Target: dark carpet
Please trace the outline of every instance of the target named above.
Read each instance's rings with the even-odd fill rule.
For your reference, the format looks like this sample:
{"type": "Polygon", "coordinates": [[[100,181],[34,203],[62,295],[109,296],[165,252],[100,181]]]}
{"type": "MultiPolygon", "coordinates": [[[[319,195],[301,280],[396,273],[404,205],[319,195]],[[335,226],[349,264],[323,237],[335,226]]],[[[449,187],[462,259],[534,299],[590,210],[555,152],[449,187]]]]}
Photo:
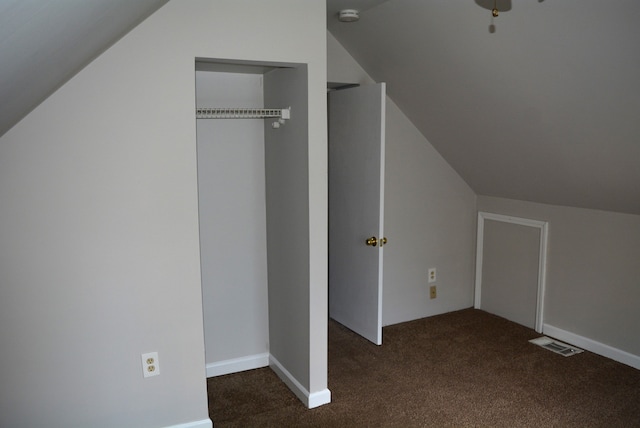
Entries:
{"type": "Polygon", "coordinates": [[[329,388],[333,394],[331,404],[308,410],[287,388],[269,368],[260,369],[208,379],[209,412],[216,428],[223,427],[640,427],[640,371],[586,351],[570,357],[564,357],[532,344],[527,340],[541,336],[533,330],[479,310],[468,309],[391,326],[383,328],[383,345],[379,347],[368,342],[334,321],[329,321],[329,388]]]}

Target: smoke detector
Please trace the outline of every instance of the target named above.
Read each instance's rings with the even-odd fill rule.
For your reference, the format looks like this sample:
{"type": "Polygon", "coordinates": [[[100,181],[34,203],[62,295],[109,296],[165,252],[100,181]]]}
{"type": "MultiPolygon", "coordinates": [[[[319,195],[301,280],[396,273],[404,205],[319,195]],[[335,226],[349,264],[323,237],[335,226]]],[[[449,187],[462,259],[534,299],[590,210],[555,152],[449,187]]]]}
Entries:
{"type": "Polygon", "coordinates": [[[354,9],[344,9],[339,12],[339,20],[342,22],[354,22],[359,20],[359,11],[354,9]]]}

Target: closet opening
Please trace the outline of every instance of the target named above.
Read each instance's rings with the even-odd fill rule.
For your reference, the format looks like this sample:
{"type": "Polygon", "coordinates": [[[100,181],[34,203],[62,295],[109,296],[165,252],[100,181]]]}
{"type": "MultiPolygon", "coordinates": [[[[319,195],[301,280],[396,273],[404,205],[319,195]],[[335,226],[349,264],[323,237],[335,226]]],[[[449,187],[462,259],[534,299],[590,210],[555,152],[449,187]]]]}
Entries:
{"type": "Polygon", "coordinates": [[[196,92],[196,108],[228,114],[222,117],[197,119],[197,158],[202,289],[206,372],[209,377],[269,366],[306,405],[305,386],[309,377],[309,285],[308,82],[306,65],[206,59],[196,59],[195,70],[196,92]],[[278,110],[279,115],[256,118],[257,112],[264,113],[263,109],[278,110]],[[240,118],[240,110],[251,114],[240,118]]]}

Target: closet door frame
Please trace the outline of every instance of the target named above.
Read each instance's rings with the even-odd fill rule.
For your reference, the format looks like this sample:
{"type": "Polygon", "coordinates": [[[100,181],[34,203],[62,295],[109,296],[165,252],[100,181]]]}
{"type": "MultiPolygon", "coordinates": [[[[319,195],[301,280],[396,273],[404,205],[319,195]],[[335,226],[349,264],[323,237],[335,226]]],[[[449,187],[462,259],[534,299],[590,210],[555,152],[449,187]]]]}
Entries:
{"type": "Polygon", "coordinates": [[[548,233],[548,222],[511,216],[497,214],[485,212],[478,212],[477,239],[474,308],[481,309],[481,298],[483,266],[484,230],[485,220],[490,220],[503,222],[525,226],[539,229],[540,236],[539,241],[539,257],[537,295],[535,331],[539,333],[543,333],[544,298],[546,283],[546,264],[548,233]]]}

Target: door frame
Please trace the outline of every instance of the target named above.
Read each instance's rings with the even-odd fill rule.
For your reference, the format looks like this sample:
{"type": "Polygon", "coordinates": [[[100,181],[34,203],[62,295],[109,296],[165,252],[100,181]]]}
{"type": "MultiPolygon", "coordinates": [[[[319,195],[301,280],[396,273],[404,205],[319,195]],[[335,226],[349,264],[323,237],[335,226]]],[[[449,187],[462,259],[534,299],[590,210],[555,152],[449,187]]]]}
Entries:
{"type": "Polygon", "coordinates": [[[498,221],[530,227],[539,228],[539,264],[538,269],[537,292],[535,331],[541,334],[543,329],[544,303],[544,298],[546,283],[547,248],[548,236],[548,222],[480,211],[478,214],[477,237],[476,260],[475,292],[474,299],[474,308],[480,309],[481,304],[483,252],[484,238],[484,226],[485,220],[491,220],[498,221]]]}

